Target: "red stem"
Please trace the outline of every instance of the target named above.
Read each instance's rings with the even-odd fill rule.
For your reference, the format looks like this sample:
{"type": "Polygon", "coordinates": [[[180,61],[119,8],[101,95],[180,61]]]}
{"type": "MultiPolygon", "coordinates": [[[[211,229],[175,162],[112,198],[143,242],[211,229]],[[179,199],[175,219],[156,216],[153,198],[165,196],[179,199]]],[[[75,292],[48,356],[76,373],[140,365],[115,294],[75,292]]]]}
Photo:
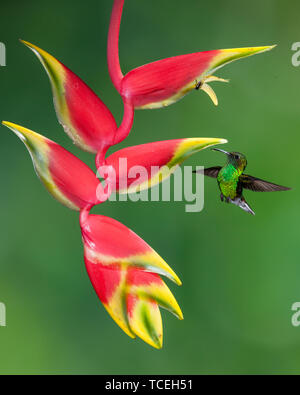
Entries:
{"type": "Polygon", "coordinates": [[[120,27],[124,2],[124,0],[114,0],[114,2],[111,16],[108,36],[107,51],[108,68],[111,79],[116,89],[120,94],[121,86],[121,82],[123,78],[123,74],[121,70],[119,59],[119,39],[120,27]]]}
{"type": "Polygon", "coordinates": [[[95,160],[96,168],[97,169],[102,166],[105,166],[106,163],[105,158],[106,153],[109,147],[109,146],[102,149],[101,149],[97,152],[95,160]]]}
{"type": "Polygon", "coordinates": [[[88,218],[89,214],[90,211],[93,206],[94,205],[87,205],[87,206],[80,210],[80,215],[79,219],[81,228],[84,228],[88,218]]]}
{"type": "Polygon", "coordinates": [[[131,130],[133,124],[134,118],[134,108],[131,104],[124,102],[124,106],[123,119],[121,124],[117,130],[114,141],[114,144],[117,144],[124,140],[129,134],[131,130]]]}
{"type": "MultiPolygon", "coordinates": [[[[129,134],[132,128],[133,123],[134,119],[134,108],[131,104],[124,102],[124,109],[122,122],[116,132],[112,146],[118,144],[124,140],[129,134]]],[[[105,155],[109,146],[102,149],[101,149],[97,152],[95,160],[96,166],[97,170],[98,169],[102,166],[106,165],[105,155]]]]}

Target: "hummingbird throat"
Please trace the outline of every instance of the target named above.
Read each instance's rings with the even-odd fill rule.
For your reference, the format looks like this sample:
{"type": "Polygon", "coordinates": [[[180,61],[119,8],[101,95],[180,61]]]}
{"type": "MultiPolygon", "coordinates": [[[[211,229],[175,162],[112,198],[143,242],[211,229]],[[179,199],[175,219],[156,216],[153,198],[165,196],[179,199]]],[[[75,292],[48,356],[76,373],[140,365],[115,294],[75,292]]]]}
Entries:
{"type": "Polygon", "coordinates": [[[223,79],[216,76],[211,75],[204,77],[200,82],[196,81],[196,84],[195,89],[198,90],[202,90],[208,94],[208,95],[216,106],[218,105],[218,99],[214,91],[208,83],[217,81],[220,82],[229,82],[229,80],[223,79]]]}

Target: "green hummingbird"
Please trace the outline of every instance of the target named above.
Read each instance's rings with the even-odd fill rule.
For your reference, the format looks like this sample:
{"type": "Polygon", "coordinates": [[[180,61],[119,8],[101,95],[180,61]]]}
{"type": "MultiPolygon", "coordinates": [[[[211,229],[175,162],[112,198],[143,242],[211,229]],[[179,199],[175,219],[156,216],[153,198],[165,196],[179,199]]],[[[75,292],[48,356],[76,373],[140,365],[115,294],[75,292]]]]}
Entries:
{"type": "MultiPolygon", "coordinates": [[[[244,171],[247,165],[246,156],[238,152],[229,152],[216,148],[212,149],[212,150],[221,152],[227,155],[227,162],[224,167],[218,166],[204,169],[204,175],[214,178],[217,178],[218,185],[221,192],[221,201],[234,204],[238,206],[245,211],[255,215],[255,214],[243,196],[243,188],[257,192],[262,192],[283,191],[290,190],[290,188],[271,183],[255,177],[245,174],[244,171]]],[[[199,173],[203,173],[203,171],[193,171],[199,173]]]]}

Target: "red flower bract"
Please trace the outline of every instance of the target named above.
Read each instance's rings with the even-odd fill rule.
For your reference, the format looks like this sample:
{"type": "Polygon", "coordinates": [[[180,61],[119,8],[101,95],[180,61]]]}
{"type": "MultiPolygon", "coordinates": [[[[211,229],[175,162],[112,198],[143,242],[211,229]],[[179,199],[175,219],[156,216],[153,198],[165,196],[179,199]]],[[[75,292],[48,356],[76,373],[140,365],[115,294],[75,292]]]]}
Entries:
{"type": "Polygon", "coordinates": [[[170,176],[176,169],[176,167],[193,154],[212,145],[226,143],[227,141],[223,139],[213,138],[188,138],[184,139],[180,139],[161,141],[125,148],[109,156],[106,160],[106,165],[112,168],[111,178],[115,175],[115,184],[110,186],[112,191],[123,193],[137,192],[152,187],[170,176]]]}
{"type": "Polygon", "coordinates": [[[84,254],[87,270],[95,291],[106,309],[119,326],[131,337],[138,336],[151,345],[157,348],[162,348],[162,327],[160,314],[158,306],[164,307],[181,319],[183,318],[181,311],[174,297],[157,273],[163,274],[180,285],[180,280],[172,270],[154,250],[138,236],[121,223],[111,218],[98,215],[89,215],[88,208],[81,212],[80,220],[84,247],[84,254]]]}
{"type": "Polygon", "coordinates": [[[98,150],[105,151],[114,143],[117,127],[115,120],[110,111],[100,98],[73,72],[47,52],[28,42],[21,41],[36,54],[47,72],[51,83],[56,111],[59,120],[66,132],[72,139],[76,145],[85,150],[96,153],[98,150]]]}
{"type": "Polygon", "coordinates": [[[9,128],[23,141],[31,156],[35,170],[38,176],[51,195],[63,204],[68,207],[75,210],[79,210],[89,205],[94,205],[103,202],[98,200],[97,195],[97,189],[102,187],[93,171],[84,163],[79,159],[59,145],[43,136],[21,126],[8,122],[2,123],[9,128]]]}
{"type": "Polygon", "coordinates": [[[113,84],[121,95],[125,103],[130,104],[135,108],[142,109],[150,109],[164,107],[174,103],[191,91],[200,89],[208,93],[216,106],[218,101],[216,96],[212,89],[207,83],[214,81],[227,81],[212,75],[215,71],[226,64],[238,59],[272,49],[272,46],[227,49],[198,52],[190,54],[168,58],[144,65],[131,71],[124,77],[121,70],[119,59],[119,35],[122,13],[124,4],[124,0],[114,0],[108,39],[108,65],[109,71],[113,84]]]}

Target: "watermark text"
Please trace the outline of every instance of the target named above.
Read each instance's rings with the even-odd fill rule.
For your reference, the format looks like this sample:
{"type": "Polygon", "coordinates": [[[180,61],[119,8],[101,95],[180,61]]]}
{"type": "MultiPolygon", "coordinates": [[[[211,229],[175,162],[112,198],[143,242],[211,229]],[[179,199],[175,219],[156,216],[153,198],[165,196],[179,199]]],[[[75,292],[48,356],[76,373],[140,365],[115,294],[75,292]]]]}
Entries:
{"type": "Polygon", "coordinates": [[[185,211],[191,213],[203,211],[204,205],[204,175],[202,166],[197,166],[196,173],[193,170],[192,166],[184,166],[183,168],[177,165],[172,167],[167,166],[152,166],[148,168],[137,165],[129,167],[126,158],[120,158],[118,164],[113,166],[109,165],[99,167],[97,173],[97,177],[104,180],[97,188],[97,197],[99,201],[103,201],[108,200],[112,202],[120,202],[129,201],[136,202],[140,201],[145,202],[157,202],[159,201],[168,202],[172,201],[179,202],[185,201],[185,211]]]}
{"type": "Polygon", "coordinates": [[[4,43],[0,42],[0,67],[2,67],[6,66],[6,48],[4,43]]]}
{"type": "Polygon", "coordinates": [[[5,327],[6,325],[6,308],[5,304],[0,302],[0,327],[5,327]]]}
{"type": "Polygon", "coordinates": [[[293,66],[295,67],[299,67],[300,65],[300,42],[294,42],[292,45],[291,49],[294,53],[295,52],[292,56],[291,61],[293,66]]]}

